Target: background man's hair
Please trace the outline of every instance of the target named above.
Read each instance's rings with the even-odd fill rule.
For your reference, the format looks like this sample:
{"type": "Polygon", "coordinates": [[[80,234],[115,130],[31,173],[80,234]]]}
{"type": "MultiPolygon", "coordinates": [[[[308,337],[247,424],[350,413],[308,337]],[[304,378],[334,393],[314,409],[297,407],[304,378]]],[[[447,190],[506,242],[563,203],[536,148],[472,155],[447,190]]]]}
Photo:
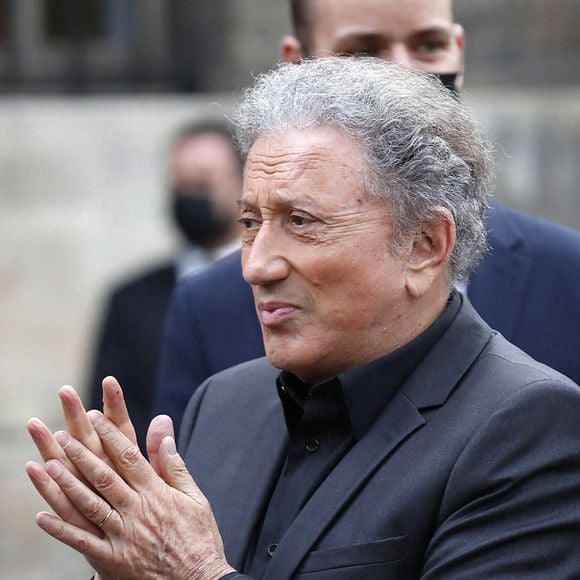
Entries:
{"type": "Polygon", "coordinates": [[[438,206],[447,208],[455,220],[457,239],[451,259],[451,275],[454,280],[464,279],[478,263],[486,247],[485,220],[493,178],[491,147],[465,107],[444,88],[437,78],[373,58],[330,57],[307,60],[298,65],[284,64],[257,79],[254,88],[247,91],[234,117],[239,145],[244,158],[259,137],[293,128],[300,129],[328,126],[338,129],[359,148],[365,161],[363,185],[370,194],[385,200],[393,222],[394,231],[390,248],[394,253],[402,252],[428,222],[436,217],[438,206]]]}
{"type": "Polygon", "coordinates": [[[243,166],[243,162],[236,144],[236,140],[234,132],[234,128],[231,124],[219,119],[206,119],[199,121],[191,121],[180,127],[175,131],[171,137],[170,142],[171,147],[178,145],[196,137],[209,134],[220,135],[231,144],[232,151],[239,162],[240,170],[243,166]]]}

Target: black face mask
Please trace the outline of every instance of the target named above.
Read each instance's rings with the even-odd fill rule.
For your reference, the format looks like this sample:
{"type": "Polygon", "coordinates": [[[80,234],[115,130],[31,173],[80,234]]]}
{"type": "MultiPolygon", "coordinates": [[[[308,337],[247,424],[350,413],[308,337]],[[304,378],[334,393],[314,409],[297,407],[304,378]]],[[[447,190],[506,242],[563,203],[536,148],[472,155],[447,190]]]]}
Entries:
{"type": "Polygon", "coordinates": [[[435,76],[440,80],[444,87],[450,91],[456,98],[459,98],[459,93],[455,85],[458,73],[434,73],[434,77],[435,76]]]}
{"type": "Polygon", "coordinates": [[[191,244],[207,247],[224,235],[227,231],[230,225],[228,221],[218,215],[209,194],[204,190],[196,191],[194,196],[177,190],[173,192],[172,209],[174,221],[183,234],[191,244]]]}

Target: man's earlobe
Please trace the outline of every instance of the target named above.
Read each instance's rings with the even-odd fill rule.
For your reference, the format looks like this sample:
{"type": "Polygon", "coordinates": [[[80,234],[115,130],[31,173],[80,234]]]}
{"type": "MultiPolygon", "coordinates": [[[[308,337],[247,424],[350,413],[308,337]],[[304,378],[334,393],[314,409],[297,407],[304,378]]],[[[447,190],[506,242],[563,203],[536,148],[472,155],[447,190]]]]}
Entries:
{"type": "Polygon", "coordinates": [[[295,37],[291,35],[287,35],[282,38],[280,50],[281,52],[281,58],[284,62],[298,64],[303,57],[302,52],[302,47],[300,41],[295,37]]]}
{"type": "Polygon", "coordinates": [[[432,221],[423,228],[413,241],[406,267],[405,284],[410,295],[414,298],[419,298],[427,294],[433,286],[439,286],[438,282],[447,284],[451,256],[455,243],[455,223],[449,210],[441,207],[436,209],[432,221]]]}

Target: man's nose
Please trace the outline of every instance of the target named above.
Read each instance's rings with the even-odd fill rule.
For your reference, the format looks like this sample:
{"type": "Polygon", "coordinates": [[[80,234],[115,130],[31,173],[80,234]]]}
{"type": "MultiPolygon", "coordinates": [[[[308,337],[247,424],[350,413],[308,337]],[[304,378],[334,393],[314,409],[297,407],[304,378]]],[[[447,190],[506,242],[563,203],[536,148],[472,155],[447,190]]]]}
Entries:
{"type": "Polygon", "coordinates": [[[387,61],[395,63],[406,68],[413,68],[412,57],[408,48],[402,43],[393,43],[388,49],[382,53],[382,58],[387,61]]]}
{"type": "Polygon", "coordinates": [[[284,245],[270,224],[263,224],[258,233],[251,244],[244,245],[242,249],[242,265],[243,277],[249,284],[254,286],[263,285],[285,279],[288,275],[289,271],[289,264],[286,257],[284,245]]]}

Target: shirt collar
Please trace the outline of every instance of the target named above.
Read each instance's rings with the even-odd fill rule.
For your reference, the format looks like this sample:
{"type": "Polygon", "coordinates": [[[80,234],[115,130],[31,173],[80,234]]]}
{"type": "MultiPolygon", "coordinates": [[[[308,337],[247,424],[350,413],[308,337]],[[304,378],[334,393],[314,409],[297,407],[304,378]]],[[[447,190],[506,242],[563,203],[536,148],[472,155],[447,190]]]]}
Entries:
{"type": "MultiPolygon", "coordinates": [[[[441,314],[426,330],[402,347],[380,358],[340,374],[326,383],[338,382],[341,388],[335,390],[338,396],[342,395],[354,437],[359,440],[372,424],[407,378],[448,329],[460,309],[463,300],[459,292],[452,290],[447,305],[441,314]]],[[[282,403],[288,429],[292,431],[299,420],[311,387],[287,371],[282,371],[277,380],[278,391],[282,403]]],[[[316,388],[323,387],[317,384],[316,388]]]]}
{"type": "Polygon", "coordinates": [[[185,276],[198,272],[202,270],[214,262],[239,249],[241,244],[241,240],[237,238],[232,241],[211,250],[203,248],[200,246],[188,246],[186,250],[179,256],[176,263],[177,269],[177,280],[185,276]]]}

